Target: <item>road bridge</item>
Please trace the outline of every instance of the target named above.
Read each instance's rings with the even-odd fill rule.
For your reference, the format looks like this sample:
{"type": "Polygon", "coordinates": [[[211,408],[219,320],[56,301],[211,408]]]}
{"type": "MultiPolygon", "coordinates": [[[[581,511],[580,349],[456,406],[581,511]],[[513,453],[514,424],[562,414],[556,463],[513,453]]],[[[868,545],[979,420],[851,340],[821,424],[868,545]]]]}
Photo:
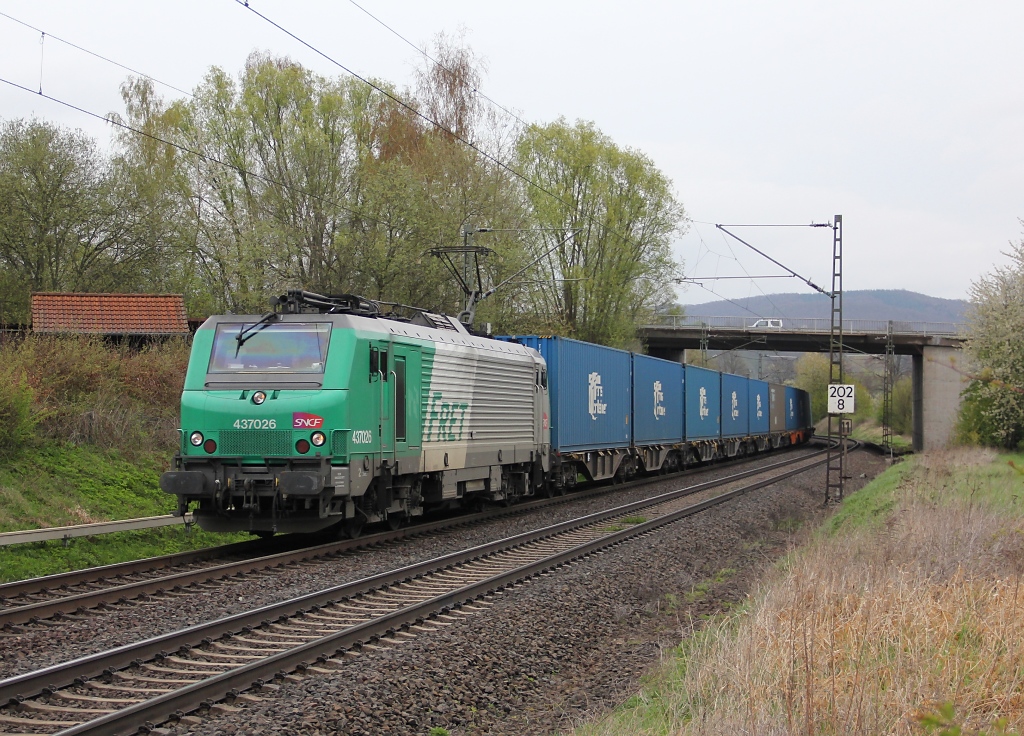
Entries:
{"type": "MultiPolygon", "coordinates": [[[[913,440],[915,451],[946,447],[951,440],[960,403],[960,395],[966,383],[961,365],[965,326],[954,323],[865,320],[843,320],[843,350],[849,353],[885,354],[891,324],[894,353],[913,356],[913,440]]],[[[827,319],[770,319],[663,315],[653,323],[641,327],[640,333],[649,354],[681,362],[687,349],[780,351],[791,352],[829,352],[831,322],[827,319]]]]}

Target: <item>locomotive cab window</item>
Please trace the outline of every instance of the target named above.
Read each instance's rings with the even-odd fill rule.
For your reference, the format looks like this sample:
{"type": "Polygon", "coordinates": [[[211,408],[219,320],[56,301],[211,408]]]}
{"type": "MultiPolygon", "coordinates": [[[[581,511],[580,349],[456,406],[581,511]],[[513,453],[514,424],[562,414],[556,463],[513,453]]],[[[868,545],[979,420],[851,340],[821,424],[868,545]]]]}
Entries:
{"type": "Polygon", "coordinates": [[[297,373],[320,374],[324,372],[332,324],[324,322],[252,322],[246,323],[221,323],[217,325],[208,371],[217,374],[240,373],[297,373]]]}
{"type": "Polygon", "coordinates": [[[370,352],[370,376],[371,380],[376,376],[380,376],[384,381],[388,381],[388,351],[379,349],[375,347],[371,347],[370,352]]]}

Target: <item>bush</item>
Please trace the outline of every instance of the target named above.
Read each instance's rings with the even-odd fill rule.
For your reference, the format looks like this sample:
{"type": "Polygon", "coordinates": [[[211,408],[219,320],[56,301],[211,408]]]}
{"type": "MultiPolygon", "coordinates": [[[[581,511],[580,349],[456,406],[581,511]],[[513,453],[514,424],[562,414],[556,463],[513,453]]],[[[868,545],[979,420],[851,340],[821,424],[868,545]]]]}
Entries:
{"type": "MultiPolygon", "coordinates": [[[[894,433],[907,436],[913,432],[913,384],[911,376],[903,376],[897,380],[892,390],[892,407],[891,428],[894,433]]],[[[885,424],[884,409],[884,401],[880,399],[876,402],[877,420],[880,425],[885,424]]]]}
{"type": "Polygon", "coordinates": [[[20,450],[33,438],[38,418],[33,408],[34,393],[24,377],[8,366],[0,367],[0,455],[9,456],[16,454],[20,450]]]}
{"type": "Polygon", "coordinates": [[[188,342],[181,340],[159,343],[137,350],[124,345],[112,345],[98,338],[75,336],[45,336],[31,335],[22,340],[0,346],[0,362],[10,374],[4,386],[24,386],[35,421],[31,428],[41,437],[133,453],[142,448],[173,449],[177,442],[176,430],[180,398],[189,351],[188,342]]]}

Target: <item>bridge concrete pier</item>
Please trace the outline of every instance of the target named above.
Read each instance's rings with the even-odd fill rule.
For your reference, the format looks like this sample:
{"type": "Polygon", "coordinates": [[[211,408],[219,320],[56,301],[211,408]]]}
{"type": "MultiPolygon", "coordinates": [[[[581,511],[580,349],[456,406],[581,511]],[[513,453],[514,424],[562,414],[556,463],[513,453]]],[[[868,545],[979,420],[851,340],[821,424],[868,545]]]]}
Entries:
{"type": "Polygon", "coordinates": [[[946,346],[924,346],[919,354],[914,354],[912,359],[913,381],[913,447],[915,451],[938,449],[948,446],[952,442],[961,399],[961,394],[969,380],[962,373],[963,353],[958,347],[946,346]]]}

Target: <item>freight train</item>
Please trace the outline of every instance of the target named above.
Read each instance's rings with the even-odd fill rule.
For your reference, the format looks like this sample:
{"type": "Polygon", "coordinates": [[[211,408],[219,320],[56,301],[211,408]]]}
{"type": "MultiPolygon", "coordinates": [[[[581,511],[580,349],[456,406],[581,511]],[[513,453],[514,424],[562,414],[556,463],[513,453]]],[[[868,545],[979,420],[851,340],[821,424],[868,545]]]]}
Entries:
{"type": "Polygon", "coordinates": [[[578,483],[622,480],[806,442],[812,434],[809,396],[801,390],[560,337],[524,336],[492,338],[473,335],[455,318],[420,310],[408,319],[380,313],[380,305],[354,296],[329,297],[294,290],[276,300],[274,311],[262,316],[221,315],[209,318],[195,333],[181,401],[180,449],[159,484],[178,499],[178,515],[191,510],[199,526],[210,531],[248,531],[264,537],[279,532],[319,532],[357,536],[366,524],[383,522],[393,528],[423,513],[485,503],[511,503],[528,496],[561,494],[578,483]]]}

